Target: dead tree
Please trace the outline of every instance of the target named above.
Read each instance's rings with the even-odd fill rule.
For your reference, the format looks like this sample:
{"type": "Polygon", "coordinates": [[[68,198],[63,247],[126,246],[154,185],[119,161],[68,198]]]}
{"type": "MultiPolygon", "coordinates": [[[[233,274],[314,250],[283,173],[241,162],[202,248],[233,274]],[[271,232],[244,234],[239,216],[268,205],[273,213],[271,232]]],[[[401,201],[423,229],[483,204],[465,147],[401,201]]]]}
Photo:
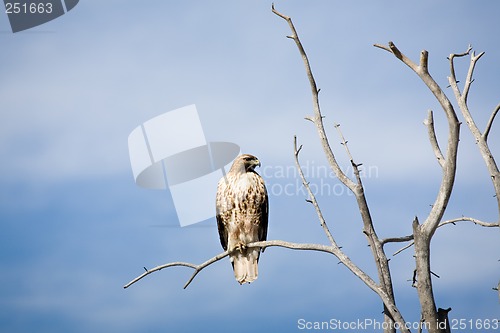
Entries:
{"type": "MultiPolygon", "coordinates": [[[[428,129],[429,138],[436,158],[442,170],[442,179],[438,194],[430,213],[421,225],[416,217],[413,223],[413,235],[408,236],[414,240],[416,264],[416,274],[418,281],[416,285],[421,306],[422,317],[430,326],[429,333],[440,332],[438,325],[439,319],[432,288],[430,261],[430,246],[431,240],[437,228],[443,225],[460,221],[471,221],[476,224],[487,227],[499,227],[499,222],[490,223],[480,221],[470,217],[462,217],[447,221],[442,221],[453,187],[456,174],[460,127],[461,123],[452,104],[442,89],[431,76],[428,70],[428,52],[424,50],[420,52],[420,59],[418,65],[407,57],[390,41],[387,46],[376,44],[374,45],[389,52],[415,72],[426,85],[438,101],[446,116],[448,124],[448,142],[445,156],[442,152],[437,140],[434,127],[433,112],[429,111],[425,124],[428,129]]],[[[467,99],[470,88],[473,81],[473,74],[476,63],[484,53],[482,51],[477,57],[470,46],[465,52],[460,54],[451,54],[448,58],[450,65],[450,74],[448,80],[460,108],[463,117],[475,139],[480,152],[485,162],[493,183],[500,215],[500,174],[494,158],[488,144],[488,136],[495,117],[499,110],[500,104],[495,107],[483,133],[479,130],[468,108],[467,99]],[[462,92],[460,91],[456,77],[454,63],[455,58],[470,56],[470,65],[462,92]]]]}
{"type": "MultiPolygon", "coordinates": [[[[415,253],[415,267],[413,283],[417,289],[421,307],[422,326],[432,333],[449,332],[448,313],[452,308],[437,310],[432,287],[430,260],[430,244],[433,236],[438,228],[447,224],[463,221],[468,221],[484,227],[499,227],[499,222],[486,222],[470,217],[463,217],[442,221],[454,184],[457,167],[457,158],[461,123],[451,102],[441,88],[434,80],[428,70],[428,52],[422,50],[418,64],[409,59],[390,41],[387,46],[376,44],[374,45],[391,53],[416,73],[427,86],[440,104],[448,123],[448,137],[446,150],[444,154],[438,143],[434,125],[433,112],[429,111],[425,122],[431,146],[442,171],[442,178],[439,190],[429,215],[420,223],[417,216],[413,221],[413,234],[400,237],[381,238],[377,235],[371,215],[360,174],[361,164],[355,162],[338,124],[334,124],[354,172],[354,179],[350,178],[341,168],[331,147],[325,128],[319,102],[319,91],[306,53],[290,17],[278,12],[273,5],[272,12],[288,23],[291,33],[288,37],[295,42],[304,64],[312,95],[312,115],[305,117],[314,125],[324,152],[331,169],[336,176],[354,195],[362,220],[362,228],[377,268],[377,278],[371,277],[352,261],[337,244],[333,235],[330,231],[317,200],[302,170],[299,157],[302,146],[297,145],[297,137],[292,141],[296,166],[304,187],[309,195],[306,201],[314,207],[320,224],[330,245],[318,244],[293,243],[280,240],[272,240],[247,244],[247,247],[282,247],[295,250],[319,251],[332,254],[370,289],[380,297],[384,310],[384,332],[390,333],[398,331],[410,333],[409,327],[396,305],[388,258],[384,249],[385,244],[399,242],[408,244],[398,252],[413,246],[415,253]]],[[[500,109],[500,103],[493,111],[482,133],[479,129],[468,108],[467,98],[471,84],[475,65],[484,52],[476,56],[470,46],[465,53],[449,55],[450,69],[449,82],[459,106],[463,117],[474,137],[491,177],[495,191],[500,217],[500,173],[488,144],[488,137],[495,117],[500,109]],[[462,92],[455,77],[454,59],[470,55],[470,65],[462,92]]],[[[174,262],[161,265],[149,270],[145,268],[145,272],[125,285],[125,289],[150,274],[168,267],[183,266],[191,268],[195,271],[183,287],[187,288],[200,271],[212,264],[228,256],[229,252],[225,251],[200,264],[181,262],[174,262]]]]}

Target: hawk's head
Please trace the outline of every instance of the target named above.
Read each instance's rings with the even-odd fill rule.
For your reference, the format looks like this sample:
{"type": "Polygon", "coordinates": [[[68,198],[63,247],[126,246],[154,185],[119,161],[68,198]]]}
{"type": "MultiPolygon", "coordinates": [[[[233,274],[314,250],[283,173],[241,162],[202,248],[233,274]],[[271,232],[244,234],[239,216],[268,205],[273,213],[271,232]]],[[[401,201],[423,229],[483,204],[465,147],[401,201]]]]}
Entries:
{"type": "Polygon", "coordinates": [[[238,172],[253,172],[256,166],[261,166],[261,164],[258,158],[252,155],[248,154],[244,154],[239,156],[235,159],[231,168],[231,171],[238,172]]]}

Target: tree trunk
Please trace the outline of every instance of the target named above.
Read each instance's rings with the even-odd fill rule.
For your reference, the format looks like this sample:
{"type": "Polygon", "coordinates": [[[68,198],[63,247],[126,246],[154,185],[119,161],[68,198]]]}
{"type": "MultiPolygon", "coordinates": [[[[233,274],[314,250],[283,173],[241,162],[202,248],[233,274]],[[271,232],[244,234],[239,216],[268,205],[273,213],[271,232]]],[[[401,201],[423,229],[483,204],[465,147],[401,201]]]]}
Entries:
{"type": "Polygon", "coordinates": [[[438,326],[438,319],[436,306],[433,293],[431,277],[430,260],[430,237],[421,231],[420,225],[418,223],[418,219],[415,219],[413,223],[415,254],[417,277],[416,286],[421,307],[422,316],[429,333],[441,333],[441,332],[438,326]]]}

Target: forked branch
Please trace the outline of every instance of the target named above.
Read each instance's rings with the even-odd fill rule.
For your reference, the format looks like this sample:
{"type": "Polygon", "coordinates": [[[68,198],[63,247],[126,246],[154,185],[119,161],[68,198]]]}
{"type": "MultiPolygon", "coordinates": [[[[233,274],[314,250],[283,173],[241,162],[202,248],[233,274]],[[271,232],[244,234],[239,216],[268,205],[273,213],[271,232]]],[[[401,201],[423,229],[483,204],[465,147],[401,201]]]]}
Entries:
{"type": "MultiPolygon", "coordinates": [[[[443,176],[439,192],[430,214],[424,223],[417,228],[424,232],[430,240],[437,227],[445,210],[450,197],[454,182],[456,171],[456,160],[458,149],[460,124],[453,106],[448,98],[441,88],[432,77],[428,70],[428,52],[425,50],[421,51],[420,57],[420,61],[418,65],[408,58],[397,48],[393,42],[389,42],[387,47],[376,43],[374,46],[385,50],[391,53],[414,71],[426,85],[440,104],[448,120],[449,132],[448,142],[445,159],[442,165],[443,171],[443,176]]],[[[437,149],[433,147],[437,157],[441,158],[440,154],[437,149]]],[[[431,141],[434,146],[437,141],[434,141],[431,137],[431,141]]],[[[429,116],[427,122],[431,122],[429,116]]]]}
{"type": "Polygon", "coordinates": [[[321,143],[323,150],[331,168],[334,173],[340,181],[354,193],[357,191],[356,185],[344,172],[339,165],[329,143],[323,123],[324,116],[322,115],[319,103],[319,90],[316,84],[307,55],[299,38],[291,18],[277,11],[273,3],[272,8],[272,12],[287,22],[292,33],[293,34],[286,36],[294,41],[298,49],[304,64],[306,72],[310,85],[312,95],[314,116],[306,118],[315,124],[321,143]]]}
{"type": "MultiPolygon", "coordinates": [[[[387,311],[392,321],[396,321],[399,325],[404,324],[404,320],[396,306],[392,295],[388,293],[384,285],[381,286],[376,284],[374,280],[353,263],[348,256],[344,254],[340,247],[336,243],[327,225],[315,196],[309,185],[309,183],[305,177],[298,158],[302,146],[297,147],[297,140],[294,136],[294,152],[296,165],[303,184],[309,196],[308,202],[310,202],[314,207],[318,216],[319,221],[332,245],[332,254],[336,256],[353,274],[359,278],[371,289],[378,294],[384,304],[384,307],[387,311]]],[[[342,143],[347,144],[346,140],[344,138],[342,143]]],[[[359,174],[357,172],[357,176],[360,182],[359,174]]],[[[348,153],[350,155],[349,150],[348,153]]]]}
{"type": "Polygon", "coordinates": [[[428,71],[428,54],[426,50],[421,51],[419,64],[415,63],[401,52],[394,43],[389,42],[388,46],[374,45],[391,53],[414,71],[425,84],[440,104],[446,116],[448,124],[448,136],[446,154],[444,159],[435,137],[432,114],[428,115],[427,123],[430,140],[433,147],[434,153],[442,168],[442,178],[439,190],[431,210],[424,222],[420,225],[417,216],[412,224],[415,249],[416,270],[420,280],[417,287],[423,317],[427,323],[431,324],[430,333],[436,333],[439,329],[434,325],[437,321],[437,311],[432,286],[430,263],[430,242],[443,216],[450,198],[455,181],[458,149],[460,124],[453,106],[446,95],[428,71]]]}
{"type": "MultiPolygon", "coordinates": [[[[395,306],[391,276],[387,258],[375,230],[359,173],[358,166],[354,163],[347,147],[345,139],[341,136],[351,161],[357,181],[351,180],[341,169],[330,146],[323,122],[324,117],[321,112],[319,102],[319,90],[317,87],[308,58],[300,40],[290,17],[278,12],[273,5],[272,10],[276,15],[285,20],[288,24],[292,33],[289,38],[293,39],[298,49],[303,61],[309,81],[312,94],[314,116],[305,118],[315,124],[322,148],[332,170],[337,177],[355,196],[362,219],[363,223],[363,232],[366,236],[376,264],[381,288],[383,295],[377,292],[382,299],[384,304],[384,321],[387,327],[393,327],[394,321],[404,326],[404,321],[395,306]]],[[[385,331],[392,332],[396,331],[392,328],[385,331]]],[[[421,61],[426,62],[425,57],[421,61]]]]}
{"type": "Polygon", "coordinates": [[[463,116],[470,130],[473,135],[480,152],[486,165],[494,186],[498,209],[499,216],[500,218],[500,172],[495,160],[489,147],[487,140],[494,120],[500,108],[500,104],[497,105],[493,111],[486,125],[484,133],[481,133],[473,118],[468,106],[467,99],[470,88],[473,81],[473,74],[477,62],[485,52],[482,52],[477,55],[473,52],[470,45],[466,52],[461,54],[452,54],[449,56],[450,66],[450,70],[449,83],[452,88],[463,116]],[[454,66],[454,59],[458,57],[462,57],[470,54],[470,63],[463,92],[461,92],[458,86],[454,66]]]}

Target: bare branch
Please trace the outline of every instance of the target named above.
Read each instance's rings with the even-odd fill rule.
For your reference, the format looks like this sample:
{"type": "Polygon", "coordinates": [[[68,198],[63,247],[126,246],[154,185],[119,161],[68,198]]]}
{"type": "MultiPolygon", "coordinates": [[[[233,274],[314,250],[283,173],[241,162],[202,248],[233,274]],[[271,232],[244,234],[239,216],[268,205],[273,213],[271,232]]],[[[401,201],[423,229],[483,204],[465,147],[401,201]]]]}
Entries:
{"type": "Polygon", "coordinates": [[[341,143],[344,147],[348,156],[350,161],[353,161],[353,157],[351,153],[350,152],[348,145],[347,146],[348,142],[345,139],[343,134],[340,128],[340,124],[337,123],[333,125],[336,129],[338,133],[341,140],[341,143]]]}
{"type": "Polygon", "coordinates": [[[429,242],[439,223],[445,210],[451,194],[455,178],[456,170],[456,159],[458,150],[460,121],[459,122],[455,111],[450,101],[439,85],[435,81],[429,73],[427,64],[428,60],[428,51],[422,50],[420,56],[420,61],[419,65],[416,64],[402,53],[392,42],[389,42],[389,47],[382,47],[378,44],[374,45],[392,53],[415,72],[426,85],[440,104],[447,118],[449,129],[449,135],[445,161],[443,169],[443,176],[438,195],[431,211],[425,222],[417,227],[426,234],[425,241],[429,242]]]}
{"type": "Polygon", "coordinates": [[[307,55],[298,36],[297,32],[290,17],[283,14],[277,11],[273,3],[272,8],[273,13],[285,20],[286,20],[293,35],[287,36],[293,40],[294,40],[298,49],[304,64],[310,85],[312,95],[313,103],[314,116],[308,116],[306,119],[314,123],[316,127],[324,153],[332,170],[340,181],[354,193],[357,189],[356,184],[343,172],[338,163],[329,143],[323,124],[323,116],[320,109],[319,100],[319,92],[311,68],[307,55]]]}
{"type": "Polygon", "coordinates": [[[420,63],[419,70],[423,73],[428,73],[428,51],[424,50],[422,50],[420,54],[420,63]]]}
{"type": "Polygon", "coordinates": [[[157,266],[152,269],[148,270],[125,285],[124,288],[127,288],[133,284],[137,282],[148,275],[157,271],[159,271],[165,268],[179,266],[189,267],[194,269],[195,271],[191,277],[184,286],[184,289],[187,288],[194,278],[201,270],[210,265],[224,258],[230,254],[226,251],[208,260],[203,263],[198,265],[190,263],[184,262],[174,262],[161,265],[157,266]]]}
{"type": "Polygon", "coordinates": [[[500,102],[495,108],[492,113],[489,119],[483,134],[482,137],[483,137],[485,142],[487,142],[488,136],[492,126],[494,120],[497,114],[500,109],[500,102]]]}
{"type": "Polygon", "coordinates": [[[445,164],[445,159],[442,153],[438,143],[435,131],[433,113],[433,111],[429,109],[427,118],[424,122],[425,127],[426,126],[428,130],[428,134],[433,151],[442,169],[443,167],[444,170],[445,164]]]}
{"type": "Polygon", "coordinates": [[[469,45],[466,51],[462,53],[458,54],[450,54],[449,58],[448,59],[450,63],[450,75],[449,82],[450,80],[450,85],[454,90],[457,89],[458,91],[458,84],[457,86],[458,81],[456,78],[456,74],[454,64],[454,58],[457,57],[463,57],[469,55],[472,50],[472,46],[470,45],[469,45]]]}
{"type": "Polygon", "coordinates": [[[466,52],[459,54],[452,54],[448,57],[450,64],[450,75],[448,79],[459,105],[465,120],[470,129],[475,137],[480,137],[481,134],[472,117],[469,111],[467,104],[467,98],[470,88],[472,81],[472,77],[474,70],[476,62],[484,53],[483,51],[477,58],[472,51],[471,59],[464,87],[464,91],[460,92],[457,82],[455,70],[454,65],[454,59],[457,57],[462,57],[469,54],[472,49],[470,44],[466,52]]]}
{"type": "Polygon", "coordinates": [[[451,59],[451,57],[464,57],[470,54],[471,51],[473,50],[472,45],[469,44],[467,50],[465,52],[457,54],[453,54],[447,59],[451,59]]]}
{"type": "Polygon", "coordinates": [[[413,235],[407,235],[409,236],[397,237],[393,237],[382,239],[381,242],[383,244],[390,243],[405,242],[413,240],[413,235]]]}
{"type": "Polygon", "coordinates": [[[485,52],[480,53],[476,56],[474,52],[472,52],[471,57],[471,61],[464,86],[463,95],[464,100],[467,101],[468,94],[470,90],[470,87],[473,81],[474,81],[473,78],[472,78],[476,62],[483,56],[485,52]]]}
{"type": "Polygon", "coordinates": [[[329,253],[334,255],[338,247],[312,243],[296,243],[279,240],[272,240],[270,241],[264,241],[251,243],[246,246],[250,248],[255,247],[259,247],[264,250],[269,247],[281,247],[296,250],[316,251],[329,253]]]}
{"type": "Polygon", "coordinates": [[[419,70],[419,66],[404,55],[395,45],[392,41],[388,41],[388,46],[386,46],[379,44],[374,44],[375,47],[385,50],[391,53],[414,71],[416,72],[419,70]]]}
{"type": "Polygon", "coordinates": [[[304,187],[305,187],[310,199],[306,200],[314,206],[321,225],[331,244],[332,253],[348,268],[357,276],[369,287],[379,295],[387,308],[393,308],[392,312],[397,311],[393,302],[389,295],[386,294],[384,290],[379,287],[375,288],[374,280],[362,271],[342,252],[341,247],[338,246],[331,233],[327,225],[315,196],[310,187],[305,177],[298,158],[299,153],[302,148],[302,145],[297,148],[297,140],[295,135],[294,140],[294,153],[296,165],[304,187]]]}
{"type": "Polygon", "coordinates": [[[456,82],[453,59],[458,55],[450,55],[450,77],[448,78],[463,116],[474,138],[485,163],[492,180],[497,200],[498,211],[500,217],[500,172],[487,142],[487,138],[489,134],[494,119],[500,108],[500,104],[494,109],[486,126],[485,133],[482,134],[475,122],[468,107],[467,100],[467,96],[470,86],[473,81],[472,77],[476,63],[485,52],[481,52],[478,56],[472,53],[464,91],[465,92],[461,93],[456,82]]]}
{"type": "Polygon", "coordinates": [[[393,253],[393,256],[395,256],[400,253],[414,245],[414,241],[411,241],[411,242],[402,248],[397,251],[393,253]]]}
{"type": "Polygon", "coordinates": [[[350,151],[348,145],[348,141],[346,141],[342,132],[340,128],[340,124],[333,124],[336,129],[338,133],[341,140],[341,143],[344,147],[352,165],[355,176],[357,180],[357,184],[358,184],[361,189],[362,187],[362,181],[360,176],[359,167],[363,164],[356,164],[350,151]]]}
{"type": "Polygon", "coordinates": [[[477,225],[479,225],[485,227],[500,227],[499,222],[486,222],[479,220],[475,218],[462,216],[462,217],[457,218],[444,221],[439,224],[439,227],[443,226],[447,224],[453,224],[457,222],[463,221],[467,221],[472,222],[477,225]]]}
{"type": "MultiPolygon", "coordinates": [[[[269,247],[281,247],[296,250],[303,250],[324,252],[333,254],[345,265],[352,270],[354,266],[355,274],[371,287],[375,287],[376,283],[367,275],[354,265],[346,255],[341,252],[339,246],[331,246],[319,244],[301,243],[295,243],[278,240],[271,240],[267,241],[257,242],[250,243],[246,245],[248,248],[259,247],[263,250],[269,247]]],[[[173,262],[161,265],[149,270],[132,280],[123,287],[126,288],[137,282],[148,275],[166,268],[179,266],[188,267],[194,269],[194,272],[184,286],[184,289],[188,287],[193,280],[200,271],[214,263],[226,257],[230,254],[227,250],[211,258],[200,264],[196,264],[184,262],[173,262]]],[[[238,252],[238,249],[233,250],[238,252]]]]}
{"type": "MultiPolygon", "coordinates": [[[[392,315],[399,319],[398,323],[404,325],[404,321],[395,306],[382,288],[372,279],[358,267],[341,251],[339,247],[320,244],[299,243],[295,243],[279,240],[272,240],[268,241],[256,242],[245,245],[249,248],[256,247],[263,249],[270,247],[281,247],[296,250],[315,251],[329,253],[335,256],[352,272],[358,277],[371,289],[377,293],[388,307],[392,315]]],[[[124,288],[127,288],[151,273],[170,267],[181,266],[193,268],[195,271],[183,288],[187,288],[197,274],[202,270],[212,264],[228,256],[228,250],[211,258],[203,263],[198,265],[184,262],[173,262],[158,266],[142,274],[125,285],[124,288]]],[[[409,333],[408,329],[402,331],[409,333]]]]}
{"type": "Polygon", "coordinates": [[[297,148],[297,139],[294,135],[294,153],[296,166],[302,181],[303,185],[308,193],[309,197],[309,202],[312,203],[316,211],[319,220],[322,227],[332,246],[338,247],[327,225],[320,208],[315,196],[310,187],[305,177],[298,158],[301,148],[302,150],[302,145],[297,148]]]}
{"type": "MultiPolygon", "coordinates": [[[[374,44],[373,45],[373,46],[384,50],[388,52],[392,53],[392,51],[388,46],[381,44],[376,43],[374,44]]],[[[391,43],[393,42],[388,42],[391,43]]]]}
{"type": "MultiPolygon", "coordinates": [[[[268,241],[254,242],[246,245],[248,248],[259,247],[263,250],[269,247],[280,247],[297,250],[304,250],[325,252],[333,254],[337,256],[339,253],[339,247],[319,244],[301,243],[295,243],[278,240],[270,240],[268,241]]],[[[179,266],[188,267],[194,269],[195,271],[191,277],[184,286],[185,290],[200,271],[214,263],[226,257],[230,254],[227,250],[211,258],[200,264],[196,264],[184,262],[173,262],[157,266],[154,268],[149,270],[132,280],[123,287],[126,288],[137,282],[148,275],[166,268],[179,266]]],[[[350,267],[349,262],[350,260],[343,254],[339,258],[343,264],[347,263],[350,267]]],[[[376,283],[369,278],[365,280],[374,284],[376,283]]],[[[238,252],[238,249],[233,250],[238,252]]]]}
{"type": "MultiPolygon", "coordinates": [[[[500,227],[500,222],[485,222],[475,218],[462,216],[462,217],[447,220],[439,223],[438,228],[448,224],[454,224],[457,222],[467,221],[483,227],[500,227]]],[[[398,254],[412,246],[415,243],[413,242],[414,236],[409,234],[408,236],[388,238],[382,240],[381,242],[384,244],[389,243],[401,242],[412,241],[405,246],[394,253],[393,252],[393,256],[398,254]]]]}
{"type": "Polygon", "coordinates": [[[291,19],[290,17],[283,14],[279,12],[275,9],[274,3],[272,3],[272,12],[285,20],[287,20],[287,21],[291,19]]]}
{"type": "MultiPolygon", "coordinates": [[[[333,172],[342,183],[353,192],[356,198],[363,222],[364,227],[363,231],[366,236],[376,263],[380,281],[382,293],[377,292],[381,298],[384,304],[384,320],[389,326],[395,321],[402,325],[404,321],[395,305],[393,290],[389,267],[387,258],[373,226],[372,219],[358,172],[357,177],[358,183],[356,183],[345,174],[340,167],[334,155],[328,140],[324,125],[319,103],[319,92],[310,65],[308,58],[292,22],[291,18],[276,11],[273,5],[273,12],[287,22],[292,32],[292,38],[295,42],[303,61],[309,81],[311,89],[313,102],[314,117],[309,119],[316,125],[316,129],[325,155],[333,172]]],[[[351,161],[357,173],[357,166],[351,161]]],[[[394,328],[389,331],[394,331],[394,328]]]]}

